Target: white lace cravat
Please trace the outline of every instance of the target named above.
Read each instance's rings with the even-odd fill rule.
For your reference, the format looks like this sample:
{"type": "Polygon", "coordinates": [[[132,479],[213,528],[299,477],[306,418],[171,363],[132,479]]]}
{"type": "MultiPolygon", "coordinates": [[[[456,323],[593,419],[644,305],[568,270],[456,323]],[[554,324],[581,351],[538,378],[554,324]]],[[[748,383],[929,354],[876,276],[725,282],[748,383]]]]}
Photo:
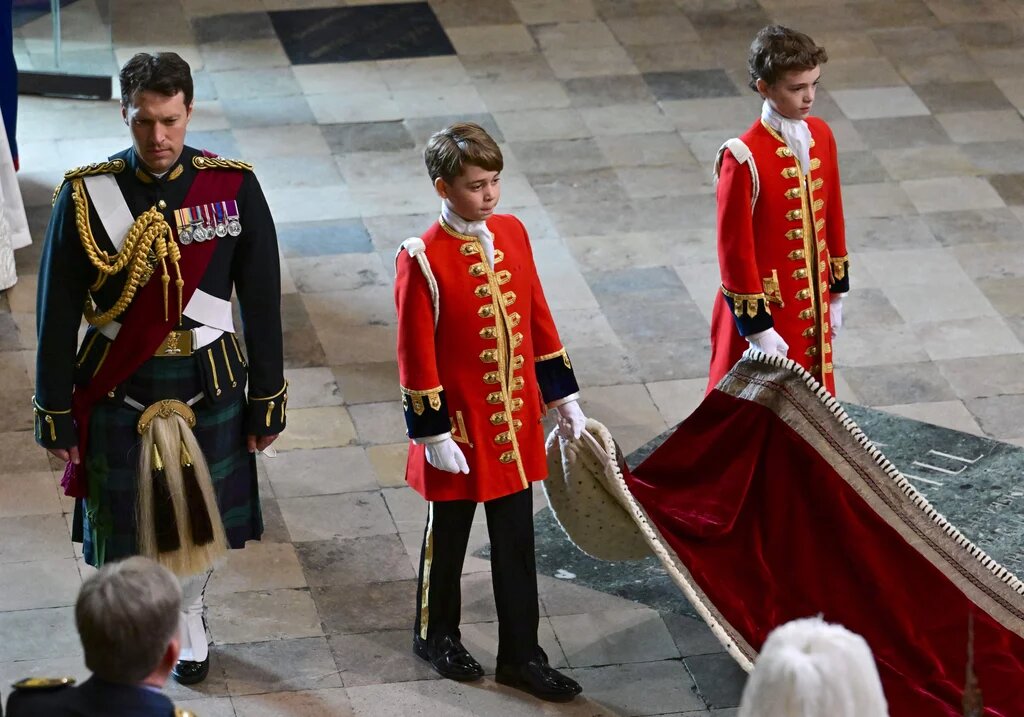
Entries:
{"type": "Polygon", "coordinates": [[[809,153],[811,137],[807,123],[803,120],[796,120],[785,117],[776,111],[766,98],[762,107],[762,120],[779,133],[783,138],[788,146],[799,159],[805,175],[809,170],[810,160],[809,153]]]}
{"type": "Polygon", "coordinates": [[[484,220],[470,222],[464,219],[453,211],[446,201],[442,201],[441,216],[442,220],[458,233],[476,237],[480,240],[488,263],[493,271],[494,265],[494,236],[487,226],[484,220]]]}

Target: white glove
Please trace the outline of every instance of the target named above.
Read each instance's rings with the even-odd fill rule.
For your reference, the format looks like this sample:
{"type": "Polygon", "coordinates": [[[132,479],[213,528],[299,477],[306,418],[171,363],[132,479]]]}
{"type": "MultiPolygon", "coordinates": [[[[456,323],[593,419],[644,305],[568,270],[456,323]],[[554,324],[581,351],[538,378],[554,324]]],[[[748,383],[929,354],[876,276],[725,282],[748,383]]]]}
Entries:
{"type": "Polygon", "coordinates": [[[586,425],[586,419],[576,399],[556,406],[556,410],[558,414],[556,421],[559,435],[565,440],[579,439],[586,425]]]}
{"type": "Polygon", "coordinates": [[[770,356],[776,355],[786,358],[789,349],[788,345],[774,328],[770,328],[764,331],[748,335],[745,337],[749,344],[754,348],[761,351],[770,356]]]}
{"type": "Polygon", "coordinates": [[[450,435],[438,441],[425,443],[425,456],[428,463],[435,468],[446,472],[468,474],[469,470],[467,461],[462,451],[450,435]]]}
{"type": "Polygon", "coordinates": [[[843,312],[842,312],[844,293],[837,295],[833,295],[830,299],[829,309],[831,329],[833,338],[837,336],[842,328],[843,324],[843,312]]]}

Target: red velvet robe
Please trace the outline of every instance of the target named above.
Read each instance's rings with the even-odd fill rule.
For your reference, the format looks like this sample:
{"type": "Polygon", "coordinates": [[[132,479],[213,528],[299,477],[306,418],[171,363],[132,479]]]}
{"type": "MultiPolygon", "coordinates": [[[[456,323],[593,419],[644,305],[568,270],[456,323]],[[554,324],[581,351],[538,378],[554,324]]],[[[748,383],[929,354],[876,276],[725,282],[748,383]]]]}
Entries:
{"type": "Polygon", "coordinates": [[[836,147],[832,132],[824,121],[810,116],[807,121],[812,136],[810,171],[804,176],[799,160],[776,132],[759,120],[740,138],[750,148],[757,168],[760,193],[751,212],[753,182],[749,168],[725,150],[718,179],[718,248],[722,285],[714,306],[711,330],[712,355],[708,388],[709,392],[749,347],[743,336],[773,327],[789,345],[788,356],[813,374],[830,392],[834,392],[832,345],[828,312],[831,293],[848,291],[848,263],[836,147]]]}
{"type": "Polygon", "coordinates": [[[546,401],[554,401],[576,391],[574,380],[571,387],[542,396],[534,363],[555,360],[566,372],[571,369],[544,296],[525,228],[513,215],[493,215],[486,224],[494,236],[494,268],[489,267],[479,240],[437,222],[422,236],[440,297],[436,327],[430,288],[416,259],[403,250],[398,257],[395,295],[398,314],[398,371],[412,439],[441,433],[450,426],[452,435],[467,458],[469,475],[440,471],[426,463],[424,446],[410,443],[406,475],[408,483],[429,501],[465,499],[481,502],[512,494],[547,476],[542,419],[546,401]]]}

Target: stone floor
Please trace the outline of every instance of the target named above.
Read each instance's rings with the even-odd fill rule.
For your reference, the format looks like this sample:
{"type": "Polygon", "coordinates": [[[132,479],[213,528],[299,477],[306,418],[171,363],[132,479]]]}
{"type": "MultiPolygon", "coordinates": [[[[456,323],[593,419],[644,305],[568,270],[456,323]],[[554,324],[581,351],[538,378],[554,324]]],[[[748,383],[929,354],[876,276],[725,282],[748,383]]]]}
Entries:
{"type": "MultiPolygon", "coordinates": [[[[418,155],[428,134],[456,117],[475,119],[500,138],[505,156],[503,205],[528,226],[548,297],[581,380],[584,410],[607,424],[628,451],[687,416],[702,395],[708,362],[708,318],[718,279],[710,164],[720,142],[744,130],[757,115],[758,102],[745,87],[745,47],[758,27],[776,20],[808,31],[830,51],[815,111],[832,123],[840,149],[853,285],[836,351],[841,399],[1024,446],[1024,119],[1024,4],[1007,0],[434,0],[413,10],[430,33],[398,33],[383,2],[312,0],[138,0],[112,3],[114,54],[120,62],[139,49],[175,49],[194,65],[198,98],[189,143],[253,162],[280,225],[291,418],[277,458],[261,460],[267,536],[231,557],[210,586],[213,673],[199,689],[171,688],[174,699],[204,716],[436,714],[731,715],[742,683],[731,661],[698,622],[553,578],[542,577],[542,640],[550,655],[585,685],[585,698],[567,706],[548,706],[493,684],[463,686],[436,679],[409,651],[414,565],[426,510],[403,482],[403,431],[394,358],[395,320],[390,288],[394,248],[433,220],[438,205],[418,155]],[[330,33],[305,46],[295,41],[296,27],[341,17],[368,31],[330,33]]],[[[68,540],[68,502],[57,493],[55,468],[32,442],[28,406],[33,374],[35,270],[53,186],[69,166],[100,160],[128,143],[116,103],[23,98],[20,107],[21,182],[37,244],[17,254],[22,279],[0,302],[0,432],[0,689],[25,674],[84,674],[71,608],[85,568],[68,540]]],[[[496,628],[486,560],[470,558],[465,581],[466,643],[493,671],[496,628]]],[[[32,24],[20,29],[15,51],[26,70],[45,44],[32,24]]],[[[96,6],[83,0],[68,7],[69,19],[96,6]]],[[[471,549],[486,543],[481,523],[471,549]]]]}

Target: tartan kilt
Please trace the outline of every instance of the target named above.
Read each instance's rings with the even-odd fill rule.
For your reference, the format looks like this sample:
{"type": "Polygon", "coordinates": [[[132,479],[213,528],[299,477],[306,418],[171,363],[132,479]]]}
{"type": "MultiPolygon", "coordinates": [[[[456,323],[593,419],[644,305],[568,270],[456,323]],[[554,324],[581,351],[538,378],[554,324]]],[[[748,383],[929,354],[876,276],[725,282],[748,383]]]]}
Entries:
{"type": "MultiPolygon", "coordinates": [[[[259,539],[264,530],[258,492],[256,458],[247,451],[244,419],[245,397],[212,403],[205,395],[197,356],[148,359],[124,385],[124,394],[145,406],[163,399],[175,399],[186,402],[202,392],[204,397],[192,406],[197,422],[193,431],[208,464],[228,543],[231,548],[243,548],[247,540],[259,539]]],[[[136,508],[140,439],[136,427],[141,413],[119,397],[98,403],[92,413],[87,457],[88,498],[77,500],[72,538],[82,543],[85,561],[95,567],[136,554],[136,508]]]]}

